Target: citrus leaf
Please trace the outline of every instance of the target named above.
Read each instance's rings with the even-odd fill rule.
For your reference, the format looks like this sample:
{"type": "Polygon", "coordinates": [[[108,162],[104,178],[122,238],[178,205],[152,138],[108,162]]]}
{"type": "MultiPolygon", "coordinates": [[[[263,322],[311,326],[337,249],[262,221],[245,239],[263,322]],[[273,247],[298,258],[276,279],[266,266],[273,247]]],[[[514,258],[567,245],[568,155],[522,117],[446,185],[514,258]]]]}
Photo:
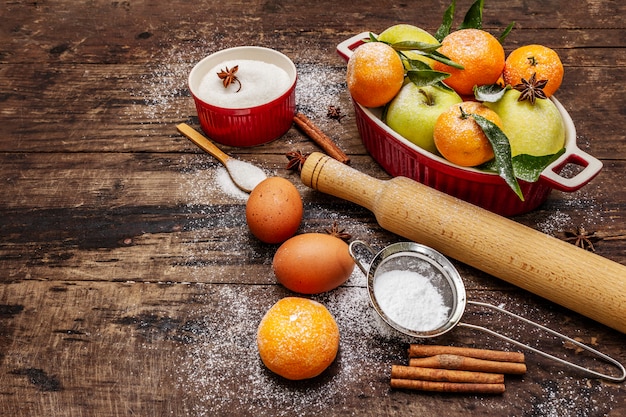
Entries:
{"type": "Polygon", "coordinates": [[[504,42],[506,38],[512,30],[515,24],[515,22],[511,22],[503,32],[498,39],[501,44],[504,43],[504,42]]]}
{"type": "Polygon", "coordinates": [[[561,156],[565,152],[565,148],[563,148],[558,152],[551,155],[539,156],[535,156],[523,154],[512,157],[512,163],[516,177],[525,181],[534,182],[538,180],[541,174],[546,168],[549,165],[561,156]]]}
{"type": "Polygon", "coordinates": [[[408,58],[406,55],[401,53],[406,62],[409,64],[410,69],[421,70],[432,70],[432,69],[429,65],[422,61],[408,58]]]}
{"type": "MultiPolygon", "coordinates": [[[[512,158],[513,169],[517,178],[529,182],[534,182],[538,180],[541,174],[547,167],[549,165],[557,159],[565,152],[565,148],[562,148],[561,150],[554,154],[537,157],[525,154],[518,155],[512,158]]],[[[493,172],[497,172],[495,160],[491,160],[477,168],[486,171],[493,172]]]]}
{"type": "Polygon", "coordinates": [[[442,81],[450,76],[450,74],[445,72],[437,71],[430,69],[418,70],[420,69],[413,69],[407,71],[407,76],[410,80],[412,82],[418,86],[423,86],[432,85],[442,81]]]}
{"type": "Polygon", "coordinates": [[[455,12],[455,0],[452,0],[451,4],[445,11],[442,19],[442,23],[433,36],[440,42],[449,34],[451,29],[455,12]]]}
{"type": "Polygon", "coordinates": [[[485,134],[492,146],[494,152],[496,168],[499,175],[517,195],[524,202],[524,197],[516,177],[513,169],[510,144],[508,139],[502,130],[495,124],[489,120],[477,114],[470,114],[477,123],[485,134]]]}
{"type": "Polygon", "coordinates": [[[474,91],[475,98],[479,101],[484,102],[497,102],[504,94],[509,88],[507,87],[503,87],[498,84],[493,84],[489,85],[475,86],[474,91]]]}
{"type": "Polygon", "coordinates": [[[431,44],[422,42],[410,41],[403,41],[389,45],[400,53],[406,58],[406,55],[401,53],[404,51],[411,51],[415,53],[458,69],[464,69],[463,66],[453,61],[449,58],[436,50],[442,45],[438,44],[431,44]]]}
{"type": "Polygon", "coordinates": [[[443,82],[440,82],[435,84],[435,86],[436,86],[443,89],[448,91],[455,92],[455,90],[443,82]]]}
{"type": "Polygon", "coordinates": [[[427,57],[445,64],[454,68],[460,69],[464,69],[464,66],[453,61],[451,59],[437,51],[435,51],[431,53],[424,53],[423,55],[427,57]]]}
{"type": "Polygon", "coordinates": [[[438,49],[442,45],[439,43],[435,44],[423,42],[415,41],[401,41],[390,45],[396,50],[402,50],[400,51],[410,50],[426,52],[433,52],[438,49]]]}
{"type": "Polygon", "coordinates": [[[482,29],[482,16],[483,12],[484,0],[476,0],[468,10],[461,25],[460,24],[459,29],[466,29],[470,28],[477,29],[482,29]]]}

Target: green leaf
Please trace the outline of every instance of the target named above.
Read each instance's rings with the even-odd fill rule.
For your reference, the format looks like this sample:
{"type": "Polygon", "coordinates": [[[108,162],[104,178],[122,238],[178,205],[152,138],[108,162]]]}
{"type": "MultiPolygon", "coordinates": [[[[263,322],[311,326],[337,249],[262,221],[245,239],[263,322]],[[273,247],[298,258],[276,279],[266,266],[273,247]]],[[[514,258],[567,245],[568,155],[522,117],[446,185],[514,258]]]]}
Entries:
{"type": "Polygon", "coordinates": [[[376,37],[372,32],[369,32],[369,42],[379,42],[379,41],[376,37]]]}
{"type": "Polygon", "coordinates": [[[427,57],[445,64],[452,67],[459,69],[464,69],[464,66],[453,61],[451,59],[437,51],[435,51],[431,53],[424,53],[423,55],[427,57]]]}
{"type": "Polygon", "coordinates": [[[474,88],[474,95],[477,100],[483,102],[497,102],[505,93],[510,87],[503,87],[498,84],[492,84],[488,85],[476,86],[474,88]]]}
{"type": "Polygon", "coordinates": [[[492,145],[494,152],[496,168],[499,175],[517,195],[524,202],[524,197],[516,177],[513,169],[510,144],[508,139],[504,133],[496,124],[485,118],[476,114],[470,114],[481,128],[492,145]]]}
{"type": "Polygon", "coordinates": [[[511,22],[503,32],[498,39],[501,44],[503,44],[506,38],[512,30],[515,24],[515,22],[511,22]]]}
{"type": "Polygon", "coordinates": [[[528,182],[534,182],[538,180],[541,174],[546,168],[549,165],[561,156],[565,152],[565,148],[563,148],[558,152],[552,155],[540,156],[538,157],[524,154],[513,157],[512,162],[516,177],[528,182]]]}
{"type": "Polygon", "coordinates": [[[444,83],[442,82],[440,82],[435,84],[435,86],[436,86],[443,89],[448,91],[455,92],[455,90],[444,83]]]}
{"type": "Polygon", "coordinates": [[[391,44],[394,49],[400,51],[404,51],[408,50],[426,52],[428,53],[436,51],[441,45],[440,43],[434,44],[422,42],[414,41],[404,41],[391,44]]]}
{"type": "Polygon", "coordinates": [[[476,0],[469,9],[465,16],[463,21],[459,28],[460,29],[468,29],[466,28],[481,29],[482,27],[482,19],[484,3],[484,0],[476,0]]]}
{"type": "Polygon", "coordinates": [[[450,74],[445,72],[437,71],[430,69],[419,69],[415,70],[413,69],[407,71],[407,76],[410,80],[412,82],[418,86],[423,86],[432,85],[442,81],[450,76],[450,74]]]}
{"type": "Polygon", "coordinates": [[[433,36],[440,42],[449,34],[451,29],[455,12],[455,6],[456,8],[455,0],[453,0],[449,7],[445,11],[442,19],[442,23],[433,36]]]}
{"type": "Polygon", "coordinates": [[[429,44],[420,42],[408,41],[404,41],[390,45],[406,59],[410,59],[406,55],[401,52],[406,51],[411,51],[415,53],[458,69],[464,69],[463,66],[451,60],[451,59],[435,50],[440,47],[440,44],[429,44]]]}
{"type": "Polygon", "coordinates": [[[409,58],[405,55],[401,53],[401,54],[403,58],[409,65],[410,69],[419,70],[432,70],[432,69],[429,65],[424,62],[420,60],[412,59],[409,58]]]}

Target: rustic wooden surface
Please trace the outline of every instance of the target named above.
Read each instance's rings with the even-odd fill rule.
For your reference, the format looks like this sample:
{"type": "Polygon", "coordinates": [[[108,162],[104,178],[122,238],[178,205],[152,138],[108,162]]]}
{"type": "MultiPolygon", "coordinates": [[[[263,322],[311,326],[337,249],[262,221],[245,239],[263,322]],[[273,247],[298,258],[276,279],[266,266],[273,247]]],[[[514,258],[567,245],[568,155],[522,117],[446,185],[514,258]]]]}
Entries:
{"type": "MultiPolygon", "coordinates": [[[[435,31],[448,1],[436,0],[418,2],[255,1],[201,2],[68,1],[4,2],[0,8],[0,213],[0,409],[5,416],[120,416],[313,415],[532,416],[626,416],[626,387],[589,378],[528,353],[528,374],[507,379],[507,392],[501,396],[450,395],[397,391],[389,388],[390,365],[406,362],[406,340],[385,332],[368,307],[364,278],[357,270],[343,288],[313,298],[325,303],[337,319],[342,335],[339,358],[320,378],[292,384],[273,375],[263,368],[255,347],[256,326],[267,308],[289,292],[275,283],[270,262],[276,246],[260,244],[247,231],[244,216],[245,201],[225,185],[219,165],[175,131],[176,122],[198,126],[185,78],[195,62],[220,48],[248,44],[272,47],[290,56],[299,69],[298,105],[350,154],[353,167],[380,178],[388,177],[361,146],[343,79],[345,64],[334,51],[338,42],[367,29],[375,32],[404,21],[435,31]],[[346,116],[340,123],[325,116],[327,105],[338,106],[346,116]]],[[[626,5],[620,1],[488,1],[484,7],[485,28],[497,34],[512,20],[518,22],[505,44],[507,51],[526,43],[543,43],[559,51],[567,72],[558,96],[577,125],[579,146],[605,163],[600,175],[577,193],[553,192],[546,204],[515,220],[554,236],[579,226],[594,234],[597,254],[626,264],[626,196],[623,185],[626,157],[623,124],[626,105],[622,90],[626,80],[626,5]]],[[[293,127],[282,139],[258,148],[223,150],[293,181],[303,195],[306,214],[300,231],[321,231],[337,220],[349,233],[380,248],[401,239],[381,229],[367,210],[305,188],[295,173],[285,170],[285,151],[319,149],[293,127]]],[[[584,341],[622,361],[626,360],[626,336],[457,262],[471,299],[494,303],[584,341]]],[[[487,325],[546,350],[578,360],[583,356],[502,317],[468,310],[466,320],[487,325]]],[[[435,340],[441,344],[508,349],[512,348],[488,335],[459,328],[435,340]]],[[[459,0],[458,15],[472,2],[459,0]]],[[[589,271],[590,281],[603,271],[589,271]]]]}

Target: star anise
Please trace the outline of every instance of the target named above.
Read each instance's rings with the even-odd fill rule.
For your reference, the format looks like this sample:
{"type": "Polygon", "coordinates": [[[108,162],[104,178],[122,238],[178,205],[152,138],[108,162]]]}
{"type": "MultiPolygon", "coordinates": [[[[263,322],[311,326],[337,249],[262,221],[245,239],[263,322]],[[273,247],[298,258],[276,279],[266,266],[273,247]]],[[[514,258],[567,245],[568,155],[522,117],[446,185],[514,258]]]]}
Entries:
{"type": "Polygon", "coordinates": [[[352,236],[344,231],[346,229],[339,229],[337,222],[338,221],[334,221],[331,229],[324,230],[327,231],[325,232],[340,239],[346,241],[351,240],[352,236]]]}
{"type": "Polygon", "coordinates": [[[596,235],[595,237],[595,232],[589,233],[586,230],[582,225],[574,230],[570,230],[564,231],[565,238],[564,239],[565,241],[569,241],[574,243],[574,245],[586,250],[593,252],[595,252],[595,248],[593,244],[592,240],[600,240],[596,235]]]}
{"type": "Polygon", "coordinates": [[[331,119],[334,119],[340,122],[346,116],[342,114],[341,113],[341,109],[332,105],[331,104],[328,108],[327,113],[327,117],[331,119]]]}
{"type": "Polygon", "coordinates": [[[306,160],[308,155],[304,155],[301,151],[293,151],[285,153],[287,158],[288,162],[286,168],[290,170],[296,170],[300,172],[306,160]]]}
{"type": "Polygon", "coordinates": [[[522,78],[522,82],[512,87],[516,90],[522,92],[518,100],[519,102],[526,100],[530,101],[531,104],[535,104],[536,98],[543,99],[548,99],[543,89],[549,81],[547,79],[541,80],[536,80],[536,73],[533,73],[529,80],[522,78]]]}
{"type": "Polygon", "coordinates": [[[239,87],[236,92],[238,92],[241,90],[242,86],[241,82],[235,74],[238,70],[238,65],[236,65],[230,69],[225,66],[225,70],[221,70],[217,73],[218,77],[222,80],[224,88],[228,88],[231,84],[235,82],[239,84],[239,87]]]}

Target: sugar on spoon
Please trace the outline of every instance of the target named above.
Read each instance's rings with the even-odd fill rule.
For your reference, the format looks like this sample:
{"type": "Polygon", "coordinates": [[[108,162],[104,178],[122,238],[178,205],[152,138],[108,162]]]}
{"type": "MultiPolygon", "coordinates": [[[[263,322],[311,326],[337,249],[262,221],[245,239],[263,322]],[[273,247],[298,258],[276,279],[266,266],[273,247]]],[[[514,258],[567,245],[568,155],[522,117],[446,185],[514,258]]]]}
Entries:
{"type": "Polygon", "coordinates": [[[184,123],[176,125],[178,131],[185,136],[203,150],[213,156],[224,165],[235,185],[243,191],[250,193],[255,187],[259,183],[268,177],[263,170],[252,164],[231,157],[222,151],[208,139],[190,126],[184,123]]]}

